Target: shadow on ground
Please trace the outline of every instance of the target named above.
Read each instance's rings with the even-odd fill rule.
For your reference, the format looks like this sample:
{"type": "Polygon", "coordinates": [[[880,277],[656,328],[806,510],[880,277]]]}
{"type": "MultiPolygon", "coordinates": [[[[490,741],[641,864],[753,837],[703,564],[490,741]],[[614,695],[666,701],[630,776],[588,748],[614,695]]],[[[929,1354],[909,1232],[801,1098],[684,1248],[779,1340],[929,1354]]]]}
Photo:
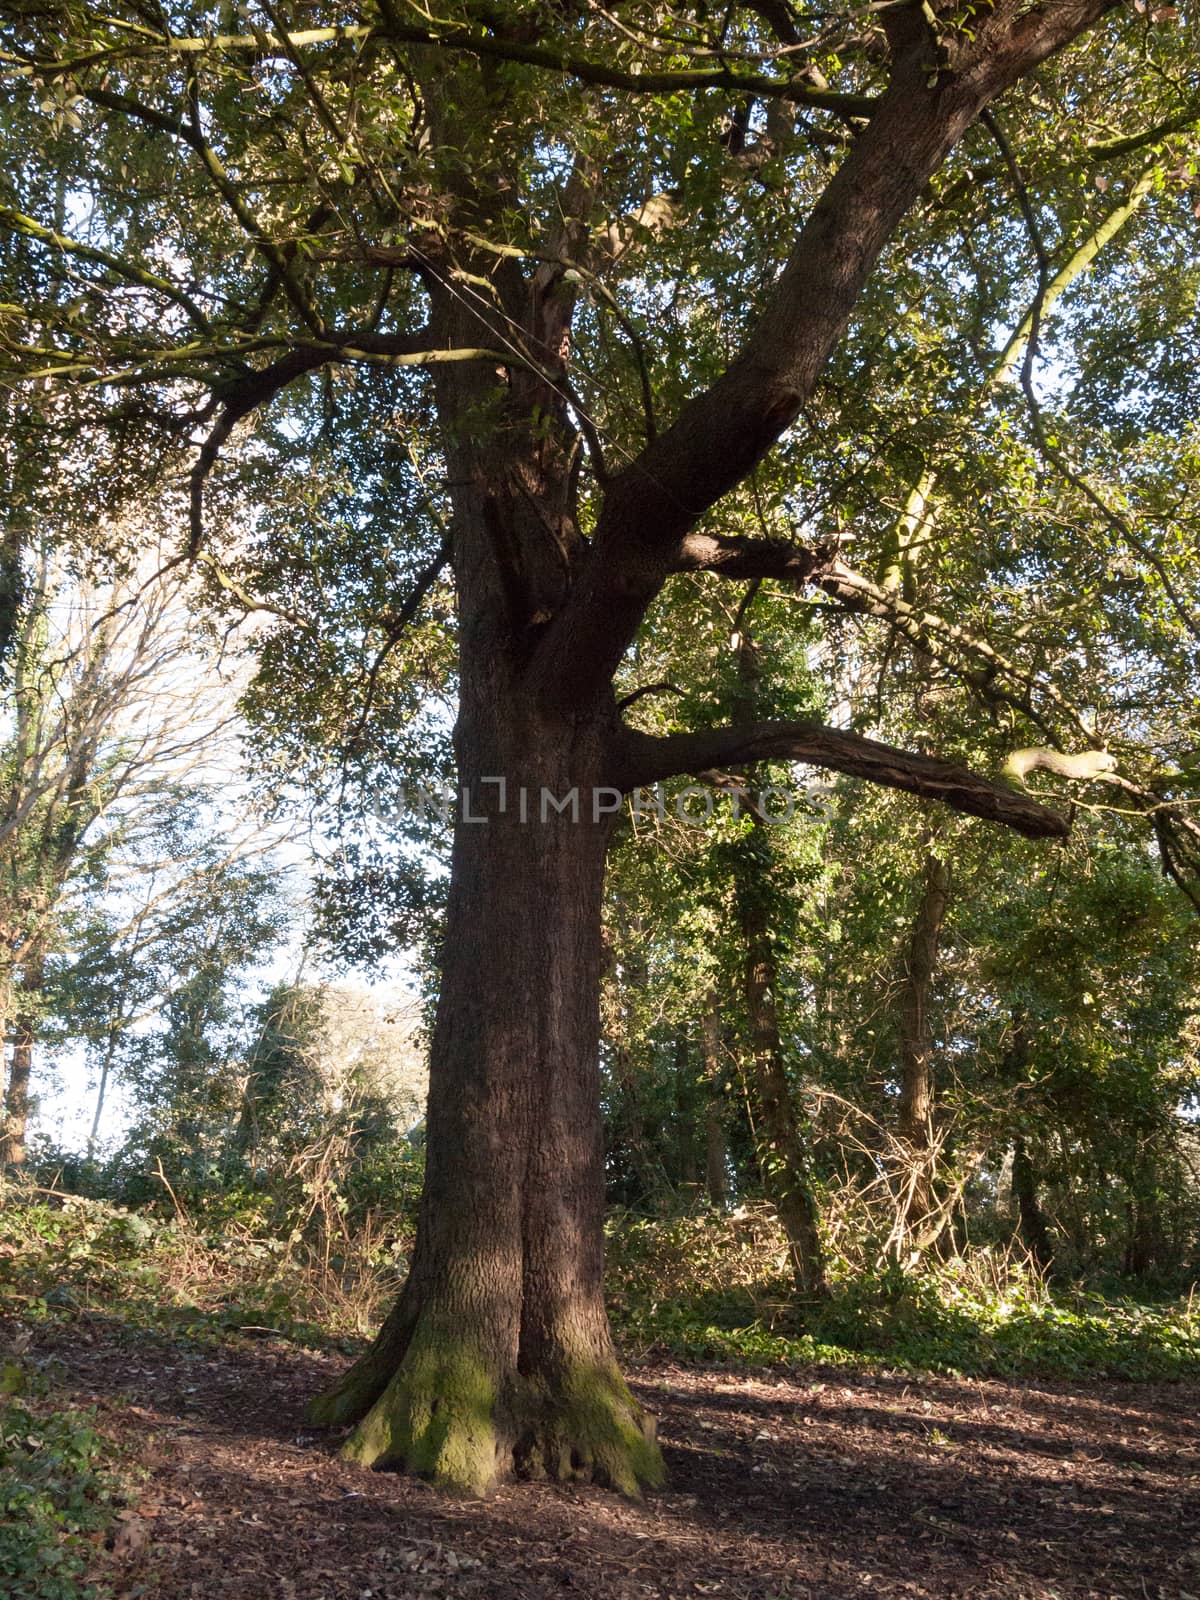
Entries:
{"type": "Polygon", "coordinates": [[[589,1488],[505,1487],[486,1502],[456,1501],[410,1479],[352,1469],[302,1426],[303,1402],[330,1381],[346,1358],[303,1351],[275,1338],[205,1347],[164,1340],[84,1313],[66,1322],[34,1327],[31,1356],[48,1364],[68,1403],[96,1405],[102,1427],[129,1447],[147,1471],[126,1558],[105,1557],[117,1595],[153,1600],[426,1600],[536,1600],[575,1595],[601,1600],[708,1595],[721,1600],[832,1600],[870,1595],[1058,1600],[1063,1597],[1177,1600],[1200,1593],[1200,1451],[1194,1386],[1058,1386],[789,1372],[786,1376],[645,1362],[632,1373],[640,1397],[658,1414],[671,1482],[637,1506],[589,1488]]]}

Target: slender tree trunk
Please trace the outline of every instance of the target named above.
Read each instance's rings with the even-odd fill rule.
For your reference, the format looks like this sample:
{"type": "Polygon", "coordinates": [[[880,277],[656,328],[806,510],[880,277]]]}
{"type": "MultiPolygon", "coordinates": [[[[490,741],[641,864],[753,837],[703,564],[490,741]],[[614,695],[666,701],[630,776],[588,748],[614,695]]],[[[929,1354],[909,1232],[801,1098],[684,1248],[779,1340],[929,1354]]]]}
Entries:
{"type": "Polygon", "coordinates": [[[696,1112],[696,1083],[692,1072],[691,1051],[686,1034],[682,1030],[676,1035],[674,1053],[674,1157],[676,1186],[694,1196],[700,1185],[700,1159],[696,1112]]]}
{"type": "MultiPolygon", "coordinates": [[[[612,988],[622,1014],[613,1027],[618,1037],[613,1050],[613,1073],[620,1092],[614,1130],[624,1143],[625,1164],[636,1204],[651,1205],[660,1198],[668,1182],[660,1156],[661,1141],[659,1124],[650,1114],[644,1093],[643,1074],[631,1044],[641,1031],[639,1000],[648,982],[647,966],[637,946],[643,931],[618,914],[621,947],[619,997],[615,971],[617,963],[614,952],[605,944],[605,980],[612,988]]],[[[632,1190],[627,1187],[624,1192],[628,1199],[632,1190]]]]}
{"type": "Polygon", "coordinates": [[[658,1152],[661,1146],[659,1124],[649,1116],[645,1106],[639,1066],[631,1049],[623,1043],[614,1050],[614,1072],[620,1091],[619,1128],[634,1190],[625,1189],[625,1197],[650,1208],[661,1199],[669,1184],[658,1152]]]}
{"type": "Polygon", "coordinates": [[[1043,1268],[1049,1267],[1054,1257],[1047,1222],[1038,1200],[1035,1168],[1024,1138],[1017,1138],[1014,1143],[1012,1177],[1012,1190],[1017,1209],[1022,1238],[1037,1264],[1043,1268]]]}
{"type": "MultiPolygon", "coordinates": [[[[784,1228],[797,1295],[807,1301],[826,1293],[824,1256],[805,1134],[793,1101],[778,1022],[778,977],[772,916],[770,827],[754,806],[749,809],[753,828],[736,853],[733,877],[742,944],[743,987],[750,1037],[749,1088],[756,1119],[756,1153],[765,1188],[784,1228]]],[[[739,719],[749,721],[760,715],[760,662],[747,620],[760,584],[752,583],[740,607],[735,628],[738,684],[735,702],[739,719]]]]}
{"type": "Polygon", "coordinates": [[[739,914],[744,945],[744,991],[751,1042],[749,1061],[751,1096],[757,1115],[756,1140],[759,1163],[767,1193],[777,1211],[788,1242],[790,1260],[798,1296],[809,1300],[825,1294],[826,1282],[817,1203],[813,1192],[807,1144],[793,1101],[779,1029],[777,1008],[778,976],[762,883],[741,881],[738,887],[739,914]]]}
{"type": "Polygon", "coordinates": [[[710,1001],[705,1007],[702,1016],[702,1043],[705,1083],[705,1183],[709,1201],[716,1209],[727,1209],[729,1201],[728,1166],[728,1136],[723,1113],[722,1074],[718,1021],[714,1002],[710,1001]]]}
{"type": "Polygon", "coordinates": [[[948,904],[950,881],[949,865],[931,851],[925,858],[921,899],[911,933],[905,967],[900,1030],[901,1091],[898,1115],[898,1134],[906,1148],[909,1166],[903,1201],[902,1231],[907,1240],[920,1241],[918,1249],[932,1244],[927,1226],[934,1210],[934,1120],[933,1042],[929,1010],[941,932],[948,904]]]}
{"type": "Polygon", "coordinates": [[[99,1137],[99,1132],[106,1096],[108,1083],[116,1049],[117,1037],[116,1029],[111,1029],[109,1035],[99,1077],[94,1114],[87,1145],[87,1157],[89,1161],[93,1160],[99,1137]]]}
{"type": "Polygon", "coordinates": [[[1133,1193],[1128,1209],[1129,1227],[1125,1257],[1125,1269],[1130,1275],[1140,1277],[1151,1273],[1162,1252],[1164,1230],[1158,1198],[1157,1174],[1153,1162],[1143,1162],[1136,1176],[1133,1193]]]}

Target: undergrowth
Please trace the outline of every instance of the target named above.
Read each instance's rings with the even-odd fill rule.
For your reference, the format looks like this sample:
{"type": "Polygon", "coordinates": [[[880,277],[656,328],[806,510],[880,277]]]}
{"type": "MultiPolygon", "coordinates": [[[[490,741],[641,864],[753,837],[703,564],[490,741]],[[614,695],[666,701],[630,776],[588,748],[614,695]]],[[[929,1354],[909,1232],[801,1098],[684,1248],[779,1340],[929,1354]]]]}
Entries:
{"type": "MultiPolygon", "coordinates": [[[[893,1264],[867,1272],[833,1264],[831,1293],[821,1303],[798,1307],[790,1292],[779,1231],[766,1207],[747,1207],[728,1215],[702,1213],[654,1221],[618,1215],[609,1223],[609,1300],[618,1337],[629,1350],[717,1361],[886,1366],[972,1375],[1159,1380],[1200,1378],[1200,1301],[1190,1295],[1151,1302],[1080,1286],[1048,1286],[1018,1254],[985,1249],[907,1270],[893,1264]]],[[[292,1237],[281,1241],[227,1215],[218,1230],[180,1214],[164,1217],[70,1196],[10,1188],[0,1212],[0,1312],[30,1323],[97,1316],[166,1337],[206,1342],[274,1334],[298,1344],[353,1348],[378,1325],[403,1277],[406,1219],[374,1220],[337,1253],[292,1237]]]]}
{"type": "Polygon", "coordinates": [[[37,1193],[9,1184],[0,1213],[0,1310],[29,1322],[83,1315],[113,1317],[132,1327],[203,1341],[246,1331],[257,1337],[269,1332],[314,1347],[357,1340],[373,1330],[399,1285],[404,1265],[403,1242],[391,1231],[381,1233],[370,1219],[353,1243],[335,1253],[320,1242],[261,1234],[253,1212],[245,1221],[226,1214],[217,1228],[204,1218],[193,1221],[182,1211],[166,1218],[74,1195],[37,1193]]]}
{"type": "MultiPolygon", "coordinates": [[[[101,1552],[123,1499],[111,1452],[88,1413],[57,1407],[47,1374],[26,1354],[44,1323],[104,1322],[115,1337],[214,1345],[270,1335],[300,1344],[356,1349],[381,1318],[401,1280],[410,1221],[372,1212],[356,1232],[268,1231],[256,1206],[191,1217],[176,1198],[173,1214],[127,1209],[96,1200],[6,1182],[0,1195],[0,1322],[10,1335],[9,1354],[0,1358],[0,1593],[18,1600],[106,1600],[101,1552]]],[[[610,1304],[619,1340],[630,1355],[659,1353],[718,1363],[825,1365],[1061,1379],[1200,1380],[1200,1308],[1190,1296],[1154,1303],[1047,1284],[1016,1253],[986,1250],[906,1271],[893,1264],[870,1272],[834,1263],[831,1294],[821,1303],[798,1308],[789,1291],[782,1240],[769,1210],[751,1206],[730,1214],[699,1213],[655,1221],[615,1215],[608,1230],[610,1304]]]]}
{"type": "Polygon", "coordinates": [[[701,1214],[662,1220],[615,1218],[609,1232],[610,1303],[615,1323],[626,1342],[648,1351],[656,1349],[687,1358],[738,1362],[884,1366],[974,1376],[1155,1380],[1200,1379],[1200,1299],[1190,1293],[1149,1304],[1125,1295],[1099,1294],[1084,1285],[1050,1287],[1018,1252],[987,1249],[909,1269],[893,1264],[867,1271],[833,1263],[830,1294],[821,1302],[798,1308],[791,1293],[780,1232],[766,1208],[745,1208],[728,1216],[701,1214]]]}
{"type": "Polygon", "coordinates": [[[89,1580],[89,1573],[124,1498],[124,1487],[111,1448],[96,1430],[91,1414],[73,1409],[56,1409],[52,1385],[34,1366],[10,1355],[0,1367],[0,1591],[12,1600],[101,1600],[111,1592],[105,1584],[89,1580]]]}

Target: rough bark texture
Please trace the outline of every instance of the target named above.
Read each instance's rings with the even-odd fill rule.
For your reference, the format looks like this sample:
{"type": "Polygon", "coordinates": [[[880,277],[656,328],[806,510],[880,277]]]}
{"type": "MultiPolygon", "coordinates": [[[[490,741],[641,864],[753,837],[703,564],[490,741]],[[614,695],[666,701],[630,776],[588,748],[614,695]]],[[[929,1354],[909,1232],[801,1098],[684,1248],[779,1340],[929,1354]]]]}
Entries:
{"type": "Polygon", "coordinates": [[[463,774],[512,773],[524,780],[531,820],[498,810],[495,787],[468,783],[473,813],[483,814],[482,794],[492,792],[487,824],[458,824],[443,958],[427,1125],[428,1164],[415,1253],[406,1290],[371,1352],[336,1393],[313,1408],[317,1421],[358,1423],[346,1453],[371,1466],[398,1466],[477,1492],[515,1467],[534,1476],[590,1477],[631,1493],[662,1473],[652,1428],[618,1374],[603,1301],[603,1173],[597,1062],[601,887],[608,823],[553,815],[534,821],[542,789],[561,797],[596,764],[590,739],[546,739],[544,731],[529,750],[484,765],[463,760],[463,774]]]}
{"type": "Polygon", "coordinates": [[[26,1158],[26,1141],[35,1032],[33,1018],[27,1013],[19,1013],[15,1019],[12,1048],[5,1093],[3,1126],[0,1130],[0,1165],[22,1166],[26,1158]]]}
{"type": "Polygon", "coordinates": [[[45,956],[43,947],[36,943],[26,954],[16,1000],[11,1053],[5,1090],[3,1124],[0,1128],[0,1165],[20,1166],[25,1163],[32,1069],[37,1033],[36,999],[41,988],[45,956]]]}
{"type": "Polygon", "coordinates": [[[601,893],[614,794],[602,794],[616,717],[611,691],[569,717],[544,713],[532,700],[521,678],[534,616],[557,603],[577,540],[559,460],[539,447],[500,454],[456,419],[488,396],[450,379],[441,385],[452,477],[456,480],[455,566],[460,598],[460,710],[454,738],[460,797],[431,1061],[425,1184],[409,1281],[373,1348],[311,1413],[321,1423],[357,1423],[344,1450],[365,1465],[402,1468],[477,1493],[512,1471],[561,1479],[589,1478],[631,1494],[662,1477],[653,1424],[629,1393],[618,1371],[603,1298],[603,1160],[598,1071],[601,893]]]}

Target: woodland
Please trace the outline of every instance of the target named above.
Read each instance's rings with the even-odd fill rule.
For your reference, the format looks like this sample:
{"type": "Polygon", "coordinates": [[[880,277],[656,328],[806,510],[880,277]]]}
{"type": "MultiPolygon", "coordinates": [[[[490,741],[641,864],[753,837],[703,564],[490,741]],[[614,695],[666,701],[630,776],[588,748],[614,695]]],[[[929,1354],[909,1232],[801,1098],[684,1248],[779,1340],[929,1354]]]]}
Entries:
{"type": "Polygon", "coordinates": [[[1200,1382],[1200,512],[1200,69],[1189,6],[1142,0],[695,0],[360,0],[0,0],[0,1038],[0,1581],[17,1600],[189,1596],[806,1596],[1185,1597],[1200,1587],[1194,1540],[1200,1382]]]}

